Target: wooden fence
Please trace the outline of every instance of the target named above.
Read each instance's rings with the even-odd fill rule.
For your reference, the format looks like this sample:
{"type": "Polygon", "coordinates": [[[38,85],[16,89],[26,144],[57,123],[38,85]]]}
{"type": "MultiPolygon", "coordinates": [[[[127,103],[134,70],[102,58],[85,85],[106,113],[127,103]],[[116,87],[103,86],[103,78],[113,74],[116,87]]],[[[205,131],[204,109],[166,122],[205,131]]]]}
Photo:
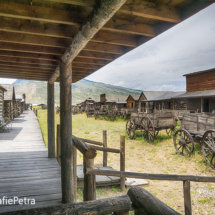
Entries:
{"type": "MultiPolygon", "coordinates": [[[[83,161],[84,167],[83,165],[84,177],[84,192],[83,190],[84,201],[95,200],[96,196],[95,195],[96,191],[95,190],[95,176],[89,175],[86,174],[86,170],[89,168],[94,168],[94,159],[97,155],[96,151],[102,151],[103,153],[103,167],[107,167],[108,153],[108,152],[120,154],[120,169],[121,171],[125,171],[125,136],[121,136],[120,139],[120,149],[108,148],[107,145],[107,132],[105,129],[103,132],[103,142],[100,142],[92,140],[80,138],[75,137],[74,135],[72,136],[73,144],[73,163],[74,185],[74,196],[76,200],[77,194],[77,148],[83,155],[83,161]],[[88,145],[91,144],[93,145],[88,145]]],[[[60,154],[61,154],[60,131],[60,125],[57,125],[57,152],[56,154],[59,165],[61,165],[60,154]]],[[[123,176],[121,177],[120,178],[120,188],[125,191],[125,177],[123,176]]]]}

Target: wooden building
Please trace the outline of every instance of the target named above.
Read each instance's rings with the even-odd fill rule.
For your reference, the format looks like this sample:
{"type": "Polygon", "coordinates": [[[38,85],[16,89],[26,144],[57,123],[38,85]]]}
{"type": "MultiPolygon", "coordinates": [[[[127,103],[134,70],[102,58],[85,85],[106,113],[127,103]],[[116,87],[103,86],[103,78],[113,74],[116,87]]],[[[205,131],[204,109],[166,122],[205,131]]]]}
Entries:
{"type": "Polygon", "coordinates": [[[0,118],[4,118],[4,94],[7,90],[1,85],[0,86],[0,118]]]}
{"type": "Polygon", "coordinates": [[[201,71],[188,74],[185,74],[186,80],[186,93],[183,94],[176,97],[175,99],[182,99],[186,101],[187,109],[197,113],[206,112],[211,112],[215,110],[215,69],[211,69],[209,70],[201,71]]]}
{"type": "Polygon", "coordinates": [[[15,92],[13,84],[1,84],[1,86],[2,86],[7,90],[4,94],[4,120],[7,122],[11,120],[13,120],[14,116],[14,108],[15,96],[15,92]]]}
{"type": "Polygon", "coordinates": [[[144,112],[151,113],[155,112],[159,110],[165,110],[163,109],[174,110],[186,110],[186,103],[182,101],[184,100],[182,99],[175,99],[175,97],[180,95],[184,93],[185,92],[171,92],[173,91],[167,92],[162,92],[161,90],[161,95],[152,99],[146,100],[141,101],[143,107],[145,107],[144,110],[144,112]]]}
{"type": "Polygon", "coordinates": [[[137,109],[139,107],[140,95],[136,94],[130,94],[126,100],[127,103],[126,106],[127,109],[132,109],[130,108],[134,109],[137,109]]]}
{"type": "Polygon", "coordinates": [[[96,101],[94,102],[94,106],[97,110],[98,109],[103,105],[107,105],[111,107],[113,109],[121,110],[119,109],[123,108],[126,108],[126,102],[127,104],[126,100],[127,96],[108,96],[107,98],[106,94],[100,94],[100,101],[96,101]]]}
{"type": "Polygon", "coordinates": [[[168,92],[162,91],[143,91],[140,96],[139,100],[138,111],[141,112],[146,112],[148,111],[149,113],[151,106],[154,104],[151,102],[152,103],[148,102],[142,102],[148,100],[152,100],[168,92]]]}
{"type": "Polygon", "coordinates": [[[17,115],[20,115],[22,112],[22,103],[21,105],[22,99],[22,95],[18,94],[15,95],[16,101],[16,109],[17,115]]]}

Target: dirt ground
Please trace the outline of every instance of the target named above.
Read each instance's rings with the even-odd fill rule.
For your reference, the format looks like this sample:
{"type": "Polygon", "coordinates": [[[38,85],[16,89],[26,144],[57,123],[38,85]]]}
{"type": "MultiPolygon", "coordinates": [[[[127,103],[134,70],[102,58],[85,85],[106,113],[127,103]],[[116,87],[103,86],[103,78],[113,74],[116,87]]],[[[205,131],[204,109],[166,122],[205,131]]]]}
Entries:
{"type": "MultiPolygon", "coordinates": [[[[121,119],[113,122],[102,120],[96,120],[93,118],[87,118],[85,114],[80,114],[72,116],[73,132],[75,136],[98,141],[102,141],[102,131],[107,129],[107,135],[108,147],[120,149],[120,135],[125,135],[126,141],[126,171],[138,172],[140,173],[173,174],[207,176],[215,176],[215,172],[205,163],[204,155],[197,153],[201,148],[199,144],[196,142],[194,154],[190,157],[186,157],[176,154],[172,139],[167,136],[165,131],[160,132],[156,140],[152,143],[148,143],[143,140],[140,134],[137,133],[136,140],[128,140],[125,129],[126,121],[121,119]]],[[[184,214],[183,186],[183,182],[164,181],[146,180],[150,183],[144,186],[144,188],[153,194],[159,199],[180,213],[184,214]]],[[[207,183],[191,182],[191,187],[192,209],[194,215],[205,214],[215,215],[215,183],[207,183]]],[[[123,192],[117,185],[113,187],[97,187],[97,198],[106,198],[126,194],[127,190],[123,192]]],[[[114,168],[115,170],[119,170],[119,154],[108,153],[108,165],[114,168]]],[[[46,123],[44,122],[46,111],[42,110],[39,113],[38,117],[44,136],[45,143],[47,143],[47,138],[46,123]]],[[[96,157],[95,164],[102,164],[102,152],[98,152],[96,157]]],[[[82,189],[78,189],[78,200],[82,202],[82,189]]],[[[78,163],[83,164],[82,155],[78,152],[78,163]]],[[[59,115],[56,115],[56,124],[59,124],[59,115]]]]}

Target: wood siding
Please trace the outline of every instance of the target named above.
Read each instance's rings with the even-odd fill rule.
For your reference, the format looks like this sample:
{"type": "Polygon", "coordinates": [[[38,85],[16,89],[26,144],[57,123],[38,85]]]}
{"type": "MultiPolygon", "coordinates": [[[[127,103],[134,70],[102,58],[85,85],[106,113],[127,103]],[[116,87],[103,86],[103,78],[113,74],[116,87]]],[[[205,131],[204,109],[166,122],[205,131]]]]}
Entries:
{"type": "MultiPolygon", "coordinates": [[[[135,108],[135,104],[136,106],[135,102],[136,103],[132,96],[129,96],[129,97],[127,101],[127,106],[126,104],[127,109],[134,108],[135,108]]],[[[138,103],[137,104],[138,106],[138,103]]]]}
{"type": "Polygon", "coordinates": [[[201,91],[206,90],[211,90],[215,89],[215,73],[204,73],[206,74],[201,74],[193,76],[187,76],[186,78],[186,82],[187,92],[201,91]]]}
{"type": "Polygon", "coordinates": [[[0,117],[4,117],[4,92],[1,88],[0,91],[0,117]]]}

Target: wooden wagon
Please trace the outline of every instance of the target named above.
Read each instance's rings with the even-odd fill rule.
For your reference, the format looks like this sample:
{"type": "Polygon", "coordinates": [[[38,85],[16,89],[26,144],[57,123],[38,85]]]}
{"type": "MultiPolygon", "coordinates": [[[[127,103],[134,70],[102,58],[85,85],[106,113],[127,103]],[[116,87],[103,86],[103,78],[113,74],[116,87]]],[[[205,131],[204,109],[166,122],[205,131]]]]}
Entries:
{"type": "Polygon", "coordinates": [[[194,150],[194,142],[200,143],[202,151],[206,161],[210,164],[213,169],[215,169],[215,114],[184,114],[181,126],[181,128],[176,131],[173,138],[174,145],[177,152],[178,153],[182,155],[186,155],[190,156],[194,150]]]}
{"type": "Polygon", "coordinates": [[[87,117],[92,117],[93,116],[95,111],[94,108],[87,108],[86,113],[87,117]]]}
{"type": "Polygon", "coordinates": [[[132,113],[131,116],[130,120],[127,121],[126,126],[126,131],[130,139],[133,139],[137,130],[140,130],[141,132],[142,137],[146,140],[150,142],[153,142],[155,138],[161,130],[166,130],[167,135],[171,137],[173,134],[176,128],[177,123],[178,121],[180,125],[180,119],[176,116],[175,116],[173,112],[165,111],[159,111],[161,112],[153,113],[132,113]]]}
{"type": "Polygon", "coordinates": [[[124,109],[121,113],[121,117],[125,119],[129,116],[131,116],[132,113],[137,113],[138,112],[137,108],[131,108],[129,109],[124,109]]]}

